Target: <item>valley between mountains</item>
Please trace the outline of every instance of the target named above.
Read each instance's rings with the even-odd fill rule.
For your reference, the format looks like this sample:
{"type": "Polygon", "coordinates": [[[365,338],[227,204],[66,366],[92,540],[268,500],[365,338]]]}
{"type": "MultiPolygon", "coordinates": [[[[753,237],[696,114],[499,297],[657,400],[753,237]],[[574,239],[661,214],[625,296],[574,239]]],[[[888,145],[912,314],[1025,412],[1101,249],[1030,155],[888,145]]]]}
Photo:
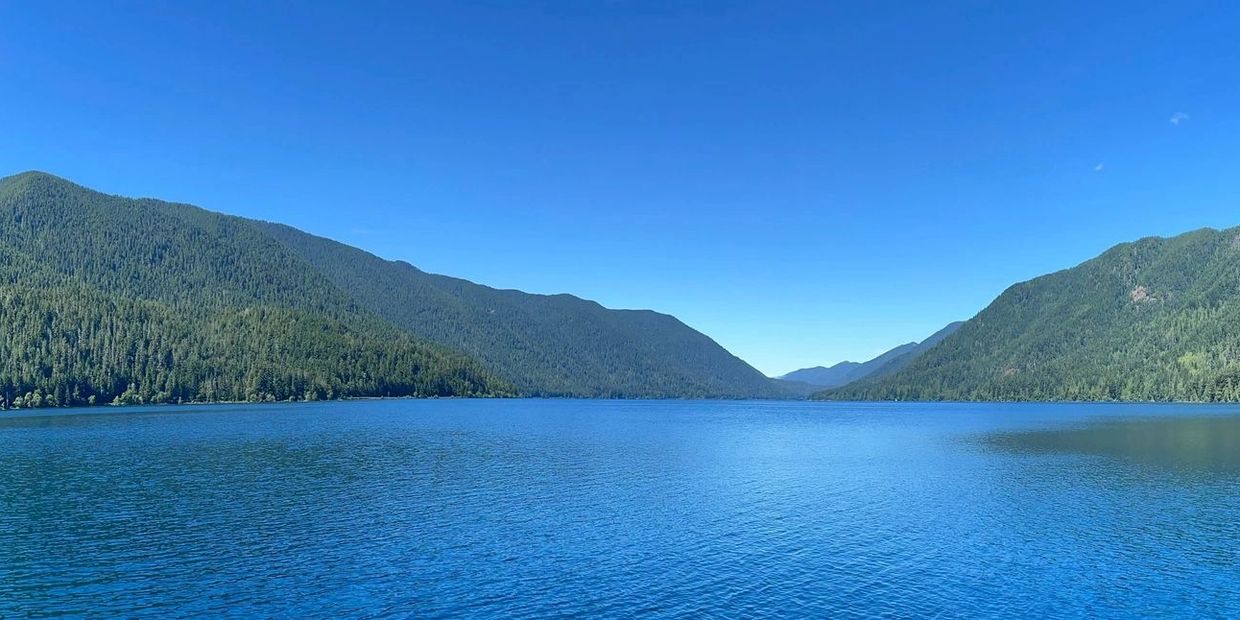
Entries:
{"type": "Polygon", "coordinates": [[[29,172],[0,179],[0,318],[0,408],[104,404],[309,400],[362,397],[800,398],[862,400],[1240,400],[1240,230],[1203,229],[1171,238],[1149,238],[1121,244],[1078,266],[1013,285],[975,316],[867,361],[804,369],[773,380],[673,316],[646,310],[616,310],[570,295],[536,295],[431,273],[286,226],[216,213],[186,204],[106,195],[43,172],[29,172]]]}

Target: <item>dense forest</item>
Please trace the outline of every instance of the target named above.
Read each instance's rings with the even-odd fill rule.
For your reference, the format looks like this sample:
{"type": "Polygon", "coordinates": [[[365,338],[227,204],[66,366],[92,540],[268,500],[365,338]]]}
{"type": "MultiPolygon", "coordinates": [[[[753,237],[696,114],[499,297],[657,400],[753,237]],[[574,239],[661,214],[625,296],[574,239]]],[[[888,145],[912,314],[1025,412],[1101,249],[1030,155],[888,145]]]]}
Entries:
{"type": "Polygon", "coordinates": [[[360,396],[470,396],[510,394],[513,388],[466,357],[407,334],[365,311],[294,255],[244,221],[181,205],[104,196],[45,174],[29,173],[0,181],[0,318],[0,407],[237,400],[323,399],[360,396]]]}
{"type": "Polygon", "coordinates": [[[816,398],[839,399],[960,400],[1127,400],[1240,401],[1240,230],[1205,229],[1170,238],[1149,238],[1122,244],[1081,265],[1012,286],[972,320],[899,372],[816,394],[816,398]]]}
{"type": "Polygon", "coordinates": [[[219,214],[188,205],[106,195],[40,172],[0,178],[0,282],[0,407],[236,400],[254,401],[372,396],[537,395],[605,397],[758,397],[804,393],[804,387],[770,380],[700,333],[669,316],[647,311],[616,311],[567,295],[545,296],[493,289],[458,279],[434,275],[286,227],[219,214]]]}

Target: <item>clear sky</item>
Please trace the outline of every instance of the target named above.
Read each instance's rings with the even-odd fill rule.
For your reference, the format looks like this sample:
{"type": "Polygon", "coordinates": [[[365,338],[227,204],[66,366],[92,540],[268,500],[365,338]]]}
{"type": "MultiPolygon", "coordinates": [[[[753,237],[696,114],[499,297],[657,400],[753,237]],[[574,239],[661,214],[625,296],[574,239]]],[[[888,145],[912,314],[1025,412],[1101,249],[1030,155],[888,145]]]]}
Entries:
{"type": "Polygon", "coordinates": [[[219,2],[113,3],[0,2],[0,175],[38,168],[111,193],[158,197],[285,223],[433,271],[529,292],[570,292],[613,307],[654,309],[674,314],[768,374],[847,359],[860,360],[976,313],[1011,283],[1076,264],[1123,240],[1240,223],[1240,2],[1034,2],[494,2],[219,2]]]}

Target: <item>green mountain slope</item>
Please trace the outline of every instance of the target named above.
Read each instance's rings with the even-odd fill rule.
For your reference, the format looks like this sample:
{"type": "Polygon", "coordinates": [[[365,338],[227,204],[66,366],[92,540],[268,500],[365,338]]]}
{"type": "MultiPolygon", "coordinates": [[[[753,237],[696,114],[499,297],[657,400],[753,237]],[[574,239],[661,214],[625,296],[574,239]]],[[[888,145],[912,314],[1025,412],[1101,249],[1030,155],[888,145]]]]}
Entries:
{"type": "Polygon", "coordinates": [[[1240,401],[1240,227],[1223,231],[1205,229],[1170,238],[1150,238],[1120,245],[1076,267],[1012,286],[981,312],[938,345],[896,373],[817,394],[818,398],[848,399],[963,400],[1159,400],[1240,401]]]}
{"type": "Polygon", "coordinates": [[[568,295],[545,296],[493,289],[383,260],[356,249],[280,226],[210,212],[188,205],[105,195],[40,172],[0,178],[0,317],[10,328],[0,336],[0,404],[249,400],[381,395],[480,395],[503,394],[646,397],[761,397],[805,395],[805,386],[771,381],[700,333],[669,316],[648,311],[611,310],[568,295]]]}
{"type": "Polygon", "coordinates": [[[299,255],[365,307],[411,333],[472,356],[528,394],[603,397],[765,397],[793,395],[799,388],[770,380],[706,336],[686,326],[674,317],[646,310],[612,310],[570,295],[536,295],[513,290],[498,290],[456,278],[425,273],[406,263],[387,261],[363,251],[278,224],[261,224],[262,229],[299,255]]]}
{"type": "Polygon", "coordinates": [[[0,318],[0,406],[113,402],[164,402],[226,400],[273,400],[382,395],[483,395],[510,391],[509,387],[466,357],[407,334],[365,310],[297,256],[247,221],[183,205],[103,195],[43,173],[24,173],[0,180],[0,318]]]}

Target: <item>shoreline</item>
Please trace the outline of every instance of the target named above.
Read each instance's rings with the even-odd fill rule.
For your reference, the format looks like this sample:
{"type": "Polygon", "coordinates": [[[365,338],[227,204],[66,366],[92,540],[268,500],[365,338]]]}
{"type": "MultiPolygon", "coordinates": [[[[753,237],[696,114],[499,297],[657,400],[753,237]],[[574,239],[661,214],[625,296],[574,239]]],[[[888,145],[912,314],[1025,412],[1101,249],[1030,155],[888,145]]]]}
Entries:
{"type": "Polygon", "coordinates": [[[246,405],[263,406],[296,405],[405,400],[416,401],[445,400],[458,401],[534,400],[563,401],[658,403],[679,402],[746,402],[801,403],[812,405],[961,405],[969,406],[1000,405],[1093,405],[1133,406],[1138,405],[1171,406],[1240,406],[1240,401],[1078,401],[1056,400],[1039,401],[1027,400],[962,401],[930,400],[924,401],[858,400],[854,401],[834,400],[755,398],[683,398],[661,397],[639,398],[616,398],[577,396],[369,396],[314,400],[252,401],[218,401],[167,403],[86,405],[0,409],[0,418],[26,413],[57,412],[76,410],[97,412],[124,410],[128,411],[155,408],[205,408],[217,406],[235,406],[246,405]]]}

